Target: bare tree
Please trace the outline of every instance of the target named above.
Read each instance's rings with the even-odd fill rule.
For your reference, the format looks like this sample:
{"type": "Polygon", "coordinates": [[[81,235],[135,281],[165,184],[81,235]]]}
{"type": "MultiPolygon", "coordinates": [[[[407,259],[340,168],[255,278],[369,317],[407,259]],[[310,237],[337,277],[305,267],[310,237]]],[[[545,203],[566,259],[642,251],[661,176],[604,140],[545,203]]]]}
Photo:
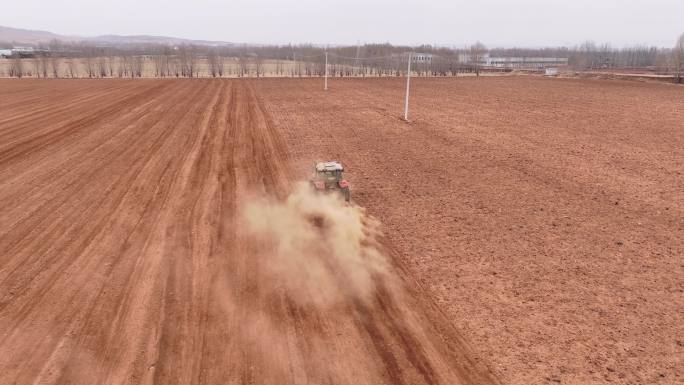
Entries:
{"type": "Polygon", "coordinates": [[[239,61],[238,66],[239,66],[237,74],[239,78],[245,76],[248,69],[247,65],[248,65],[247,59],[244,54],[239,56],[239,61]]]}
{"type": "Polygon", "coordinates": [[[101,78],[107,77],[108,73],[108,69],[107,65],[106,58],[104,55],[100,55],[97,59],[97,65],[98,73],[101,78]]]}
{"type": "Polygon", "coordinates": [[[159,54],[161,55],[154,55],[152,58],[154,70],[154,73],[155,77],[163,77],[164,75],[163,65],[164,59],[164,55],[159,54]]]}
{"type": "Polygon", "coordinates": [[[178,50],[179,54],[180,68],[181,72],[181,76],[186,77],[193,77],[199,75],[198,59],[196,50],[194,46],[183,45],[178,50]]]}
{"type": "Polygon", "coordinates": [[[135,57],[131,56],[126,53],[122,53],[120,58],[119,67],[119,72],[118,70],[119,77],[135,77],[136,71],[135,57]]]}
{"type": "Polygon", "coordinates": [[[598,49],[596,45],[593,41],[584,41],[580,46],[578,50],[577,56],[576,63],[579,69],[591,69],[596,67],[596,58],[598,49]]]}
{"type": "Polygon", "coordinates": [[[181,74],[181,65],[179,56],[175,56],[170,59],[169,68],[170,66],[170,72],[177,78],[182,75],[181,74]]]}
{"type": "Polygon", "coordinates": [[[60,67],[59,59],[53,55],[54,56],[50,56],[50,66],[53,78],[59,78],[59,65],[60,67]]]}
{"type": "Polygon", "coordinates": [[[187,46],[183,45],[178,49],[178,64],[180,72],[180,76],[185,77],[187,76],[188,60],[187,46]]]}
{"type": "Polygon", "coordinates": [[[96,73],[95,64],[95,59],[93,53],[90,49],[88,49],[85,54],[84,61],[85,59],[86,72],[89,78],[93,78],[94,77],[96,73]]]}
{"type": "Polygon", "coordinates": [[[259,78],[262,71],[262,58],[255,54],[254,59],[256,73],[256,77],[259,78]]]}
{"type": "Polygon", "coordinates": [[[49,57],[48,55],[44,55],[40,57],[41,63],[41,70],[44,78],[46,78],[48,77],[49,67],[49,57]]]}
{"type": "Polygon", "coordinates": [[[127,56],[124,65],[125,65],[124,74],[133,78],[138,77],[142,77],[144,69],[144,57],[141,55],[135,55],[133,56],[127,56]]]}
{"type": "Polygon", "coordinates": [[[69,74],[69,75],[71,78],[75,78],[78,74],[76,64],[76,60],[72,58],[67,61],[67,66],[69,74]]]}
{"type": "Polygon", "coordinates": [[[189,68],[190,76],[193,77],[199,77],[200,73],[199,58],[197,50],[194,46],[191,46],[189,52],[189,68]]]}
{"type": "Polygon", "coordinates": [[[122,53],[119,58],[118,63],[117,74],[119,78],[126,77],[128,74],[128,57],[124,54],[122,53]]]}
{"type": "Polygon", "coordinates": [[[476,74],[479,78],[481,65],[485,54],[487,49],[485,45],[478,41],[470,47],[469,52],[469,56],[470,62],[473,66],[476,74]]]}
{"type": "Polygon", "coordinates": [[[224,73],[225,62],[225,58],[221,54],[220,51],[217,56],[217,68],[219,77],[223,77],[224,73]]]}
{"type": "Polygon", "coordinates": [[[211,50],[208,55],[207,58],[209,69],[210,74],[213,78],[220,74],[219,73],[219,56],[216,51],[217,50],[211,50]]]}
{"type": "Polygon", "coordinates": [[[681,83],[684,75],[684,34],[681,34],[675,46],[672,51],[673,61],[674,66],[675,80],[677,83],[681,83]]]}
{"type": "Polygon", "coordinates": [[[114,67],[114,63],[116,59],[115,57],[111,55],[111,51],[110,53],[110,57],[109,55],[106,60],[107,62],[107,71],[110,77],[114,77],[114,72],[115,74],[114,67]]]}
{"type": "Polygon", "coordinates": [[[283,75],[283,65],[280,56],[278,55],[276,59],[275,66],[275,74],[281,76],[283,75]]]}
{"type": "Polygon", "coordinates": [[[137,55],[134,59],[134,64],[135,76],[139,77],[143,77],[144,69],[145,57],[141,55],[137,55]]]}
{"type": "Polygon", "coordinates": [[[23,63],[20,55],[19,54],[15,54],[11,62],[9,72],[9,76],[12,77],[22,78],[24,74],[24,72],[23,63]]]}
{"type": "Polygon", "coordinates": [[[173,50],[169,47],[165,47],[164,49],[163,56],[163,71],[165,74],[165,76],[172,76],[173,71],[172,69],[174,58],[174,54],[173,50]]]}
{"type": "Polygon", "coordinates": [[[35,74],[36,77],[40,78],[41,74],[40,67],[40,61],[38,57],[37,56],[33,58],[32,62],[33,68],[33,72],[31,73],[35,74]]]}

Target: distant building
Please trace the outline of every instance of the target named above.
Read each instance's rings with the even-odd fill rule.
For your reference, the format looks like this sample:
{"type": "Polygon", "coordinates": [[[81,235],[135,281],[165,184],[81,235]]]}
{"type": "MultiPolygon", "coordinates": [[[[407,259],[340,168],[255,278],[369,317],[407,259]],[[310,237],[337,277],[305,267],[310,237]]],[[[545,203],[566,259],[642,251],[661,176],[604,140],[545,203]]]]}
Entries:
{"type": "MultiPolygon", "coordinates": [[[[411,57],[411,63],[424,63],[428,64],[432,63],[433,59],[433,54],[425,53],[410,53],[411,57]]],[[[400,58],[402,60],[406,60],[409,55],[409,52],[405,52],[398,54],[392,54],[391,56],[396,58],[400,58]]]]}
{"type": "Polygon", "coordinates": [[[0,49],[0,58],[8,58],[16,56],[26,58],[34,57],[36,54],[50,52],[47,50],[37,50],[32,47],[25,47],[17,46],[10,49],[0,49]]]}
{"type": "MultiPolygon", "coordinates": [[[[549,67],[560,67],[568,65],[568,58],[527,57],[491,57],[487,52],[479,58],[478,63],[480,66],[494,68],[517,69],[541,69],[549,67]]],[[[458,61],[461,63],[472,63],[472,57],[470,53],[462,53],[458,55],[458,61]]]]}
{"type": "Polygon", "coordinates": [[[33,54],[35,50],[33,47],[26,47],[18,46],[12,48],[12,52],[16,54],[33,54]]]}
{"type": "Polygon", "coordinates": [[[541,69],[549,67],[568,66],[568,58],[558,58],[536,57],[487,57],[485,61],[484,65],[488,67],[514,69],[541,69]]]}
{"type": "MultiPolygon", "coordinates": [[[[470,53],[462,53],[458,54],[458,62],[461,63],[471,63],[472,61],[472,57],[470,53]]],[[[484,65],[489,58],[489,53],[482,53],[479,59],[479,64],[484,65]]]]}
{"type": "Polygon", "coordinates": [[[412,63],[432,63],[433,56],[432,54],[424,53],[415,53],[411,55],[412,59],[412,63]]]}

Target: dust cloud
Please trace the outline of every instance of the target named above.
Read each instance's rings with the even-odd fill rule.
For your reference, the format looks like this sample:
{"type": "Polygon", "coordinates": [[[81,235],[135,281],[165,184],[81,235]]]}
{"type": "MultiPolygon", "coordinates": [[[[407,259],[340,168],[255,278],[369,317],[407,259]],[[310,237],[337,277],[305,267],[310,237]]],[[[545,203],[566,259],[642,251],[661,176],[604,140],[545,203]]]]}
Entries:
{"type": "Polygon", "coordinates": [[[243,214],[246,230],[260,245],[261,264],[274,288],[286,291],[290,297],[301,304],[312,304],[316,306],[331,306],[352,298],[370,300],[375,290],[375,281],[382,276],[385,284],[390,280],[388,260],[383,253],[379,240],[381,234],[379,222],[368,215],[362,207],[346,204],[334,194],[317,194],[305,182],[297,184],[290,195],[285,200],[263,199],[253,199],[247,202],[243,214]]]}

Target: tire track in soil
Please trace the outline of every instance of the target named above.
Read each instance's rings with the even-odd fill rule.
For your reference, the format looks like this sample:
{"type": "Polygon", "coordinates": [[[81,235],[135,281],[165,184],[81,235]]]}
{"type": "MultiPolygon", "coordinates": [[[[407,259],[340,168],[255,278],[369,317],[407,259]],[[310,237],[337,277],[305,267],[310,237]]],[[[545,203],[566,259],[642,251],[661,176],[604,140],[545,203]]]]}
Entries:
{"type": "Polygon", "coordinates": [[[87,127],[97,124],[103,120],[117,115],[122,107],[119,103],[125,102],[130,105],[134,105],[142,102],[156,92],[158,88],[162,88],[169,85],[168,84],[158,84],[154,87],[146,89],[140,93],[135,93],[132,95],[126,93],[118,99],[113,100],[109,100],[105,107],[97,109],[90,108],[88,114],[77,119],[71,121],[64,125],[53,128],[46,124],[59,116],[52,116],[44,121],[36,121],[31,124],[35,129],[31,132],[36,134],[26,137],[20,137],[13,140],[7,140],[0,149],[0,163],[6,165],[11,165],[11,160],[24,156],[29,152],[38,151],[53,144],[56,140],[71,140],[70,136],[79,132],[79,127],[87,127]],[[46,127],[36,133],[35,127],[46,127]]]}
{"type": "MultiPolygon", "coordinates": [[[[118,122],[123,125],[135,122],[128,130],[138,130],[125,136],[119,136],[125,129],[113,134],[93,150],[78,149],[83,153],[78,157],[85,161],[75,165],[73,159],[68,159],[62,164],[53,160],[59,167],[50,171],[51,164],[42,167],[48,169],[48,173],[38,176],[43,178],[42,184],[28,183],[36,186],[30,191],[23,189],[11,194],[0,194],[0,198],[9,209],[2,212],[8,218],[15,218],[23,214],[22,220],[17,222],[3,221],[3,230],[0,234],[14,242],[0,242],[0,250],[7,254],[19,253],[23,251],[31,251],[23,258],[15,258],[14,262],[21,263],[21,267],[39,268],[44,264],[35,263],[35,258],[48,259],[43,255],[51,250],[53,255],[65,254],[65,250],[45,243],[38,247],[27,242],[41,242],[40,234],[46,235],[50,238],[62,237],[70,231],[79,231],[79,221],[74,219],[97,208],[102,201],[111,197],[115,193],[112,189],[118,186],[126,186],[125,180],[120,179],[106,186],[92,187],[92,178],[104,170],[111,169],[119,162],[127,162],[126,158],[136,151],[134,145],[143,141],[145,137],[155,133],[146,134],[141,131],[147,128],[145,124],[156,124],[163,115],[163,111],[157,114],[149,114],[139,121],[149,111],[145,110],[141,113],[133,114],[124,121],[118,122]],[[73,201],[73,195],[58,193],[64,189],[87,192],[92,199],[97,195],[99,199],[90,201],[99,205],[80,207],[80,211],[68,212],[67,216],[55,216],[73,201]],[[124,140],[128,142],[126,151],[118,153],[121,149],[121,143],[113,144],[105,153],[104,148],[105,144],[113,140],[124,140]],[[36,208],[30,207],[34,200],[41,202],[36,208]],[[99,156],[91,154],[99,151],[99,156]]],[[[38,273],[23,274],[3,264],[0,273],[0,282],[11,287],[15,284],[2,281],[11,275],[15,279],[27,276],[36,276],[38,273]]],[[[15,184],[21,189],[24,184],[15,184]]],[[[66,151],[60,147],[57,152],[66,151]]],[[[112,129],[118,130],[115,124],[112,129]]]]}
{"type": "Polygon", "coordinates": [[[38,101],[26,101],[19,107],[14,107],[9,103],[0,105],[0,112],[5,112],[5,118],[0,120],[0,137],[3,141],[4,147],[11,147],[16,140],[26,139],[27,134],[31,137],[48,130],[57,122],[66,123],[74,116],[80,115],[87,111],[92,112],[94,108],[104,104],[112,104],[114,96],[129,97],[138,90],[149,89],[147,85],[139,85],[135,87],[120,85],[105,88],[85,89],[66,90],[60,95],[55,95],[50,91],[40,91],[44,93],[38,101]],[[37,126],[41,126],[41,130],[36,130],[37,126]]]}
{"type": "MultiPolygon", "coordinates": [[[[72,121],[45,131],[39,126],[47,117],[39,114],[24,124],[26,149],[7,148],[0,162],[0,171],[16,162],[45,164],[51,155],[66,158],[50,177],[36,168],[12,171],[12,185],[0,181],[0,203],[20,204],[21,210],[2,209],[11,227],[0,235],[0,383],[187,383],[272,384],[336,383],[343,384],[483,384],[496,383],[443,335],[450,323],[434,314],[396,266],[401,285],[389,285],[377,276],[377,289],[369,303],[350,297],[339,306],[324,308],[295,299],[287,289],[274,284],[264,265],[269,246],[260,243],[241,226],[241,209],[254,195],[285,198],[296,182],[279,129],[250,81],[220,80],[130,83],[118,90],[106,106],[86,110],[74,106],[72,121]],[[21,203],[16,196],[22,190],[29,199],[21,203]],[[124,97],[126,86],[135,91],[132,97],[124,97]],[[16,187],[30,179],[31,188],[16,187]]],[[[53,119],[65,119],[69,112],[40,108],[53,119]]],[[[332,284],[344,293],[349,282],[339,273],[332,284]]]]}
{"type": "Polygon", "coordinates": [[[23,89],[24,96],[20,97],[16,95],[2,95],[3,99],[0,109],[3,113],[3,118],[0,118],[0,124],[17,124],[18,121],[31,120],[32,116],[38,114],[47,114],[48,112],[71,108],[80,104],[85,101],[98,96],[102,97],[117,89],[124,89],[130,86],[124,82],[116,83],[111,83],[106,87],[93,88],[88,82],[67,82],[61,81],[57,82],[37,80],[20,83],[23,89]],[[7,114],[8,111],[12,111],[11,115],[7,114]],[[55,103],[56,99],[60,103],[55,103]]]}
{"type": "MultiPolygon", "coordinates": [[[[97,129],[87,130],[87,134],[79,137],[63,146],[52,145],[49,150],[50,156],[36,161],[35,157],[25,157],[12,167],[0,170],[0,177],[11,187],[3,190],[0,194],[0,199],[16,210],[24,210],[21,202],[26,202],[27,198],[32,199],[37,195],[44,195],[46,190],[58,190],[69,187],[73,183],[80,183],[87,184],[88,180],[80,174],[79,166],[85,163],[93,169],[91,162],[96,162],[100,165],[89,173],[96,173],[98,168],[111,163],[111,157],[117,156],[117,145],[109,145],[120,139],[122,135],[126,135],[130,139],[135,138],[128,132],[132,129],[139,130],[147,124],[152,124],[154,119],[159,119],[160,114],[151,114],[147,107],[160,104],[160,99],[165,96],[161,92],[154,97],[137,107],[131,109],[125,120],[119,119],[113,124],[100,124],[97,129]],[[99,139],[91,142],[84,139],[91,136],[95,136],[99,139]],[[104,140],[100,139],[103,135],[108,137],[104,140]]],[[[45,215],[49,215],[56,206],[49,207],[44,205],[56,203],[51,199],[43,199],[46,204],[37,208],[45,215]]],[[[17,224],[0,220],[3,229],[11,229],[17,224]]],[[[5,212],[6,218],[17,218],[12,211],[5,212]]],[[[34,215],[33,220],[37,219],[34,215]]]]}
{"type": "MultiPolygon", "coordinates": [[[[42,238],[40,233],[36,234],[37,241],[53,238],[57,245],[51,245],[47,241],[37,245],[51,253],[51,257],[60,260],[49,260],[40,265],[43,270],[38,272],[29,271],[24,274],[15,273],[11,278],[18,279],[28,276],[32,281],[22,282],[25,286],[30,285],[32,291],[26,295],[30,301],[24,301],[23,310],[15,309],[8,309],[7,313],[12,312],[17,324],[35,323],[37,319],[41,319],[40,299],[45,297],[44,302],[48,305],[55,300],[54,296],[55,286],[68,285],[59,296],[67,299],[58,299],[57,303],[64,303],[65,307],[59,307],[56,315],[44,316],[48,319],[53,319],[73,317],[74,309],[70,306],[70,300],[77,300],[87,298],[90,292],[82,289],[78,285],[87,285],[89,280],[81,274],[96,273],[101,266],[93,266],[100,261],[100,257],[93,262],[88,259],[102,256],[88,248],[97,248],[100,241],[104,244],[101,251],[105,252],[107,245],[111,247],[102,231],[109,217],[117,215],[114,210],[130,186],[130,181],[134,180],[140,170],[132,167],[129,173],[131,179],[114,180],[104,192],[81,190],[88,197],[95,197],[106,200],[102,202],[93,201],[87,203],[92,206],[79,208],[84,211],[74,210],[74,205],[56,208],[62,211],[67,211],[68,216],[66,222],[69,230],[74,238],[70,239],[61,239],[53,234],[42,234],[47,236],[42,238]],[[88,217],[94,218],[91,228],[83,229],[83,222],[88,223],[88,217]],[[32,316],[32,320],[25,320],[27,316],[32,316]],[[64,276],[72,278],[65,281],[64,276]]],[[[81,186],[75,186],[79,189],[87,187],[88,181],[97,176],[91,173],[90,178],[82,178],[81,182],[86,181],[81,186]]],[[[130,161],[125,151],[119,157],[118,163],[130,161]]],[[[120,143],[119,146],[129,150],[136,148],[130,142],[127,146],[120,143]]],[[[10,305],[21,305],[22,301],[12,301],[10,305]]],[[[14,285],[16,290],[21,290],[22,286],[14,285]]],[[[27,339],[20,332],[18,338],[27,339]]],[[[133,135],[128,138],[141,140],[133,135]]],[[[48,334],[54,334],[54,330],[48,330],[48,334]]],[[[80,171],[93,172],[86,168],[80,171]]],[[[34,264],[29,263],[28,268],[32,268],[34,264]]],[[[44,346],[46,342],[34,346],[44,346]]],[[[62,330],[58,329],[55,333],[59,334],[62,330]]],[[[26,346],[30,347],[31,343],[26,342],[26,346]]],[[[136,150],[145,150],[144,146],[136,150]]],[[[108,171],[106,167],[99,171],[108,171]]],[[[30,355],[36,357],[35,351],[30,355]]],[[[25,252],[32,253],[30,248],[25,252]]],[[[159,137],[159,131],[154,133],[159,137]]],[[[27,268],[25,263],[21,268],[27,268]]],[[[22,256],[18,253],[11,255],[22,256]]],[[[115,161],[116,157],[109,160],[115,161]]],[[[19,328],[13,327],[15,331],[19,328]]]]}

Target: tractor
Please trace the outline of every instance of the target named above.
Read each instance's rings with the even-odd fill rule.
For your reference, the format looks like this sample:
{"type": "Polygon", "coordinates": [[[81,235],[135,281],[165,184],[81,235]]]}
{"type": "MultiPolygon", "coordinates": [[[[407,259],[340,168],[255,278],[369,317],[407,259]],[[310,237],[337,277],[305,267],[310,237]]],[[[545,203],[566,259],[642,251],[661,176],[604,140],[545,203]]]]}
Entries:
{"type": "Polygon", "coordinates": [[[344,167],[339,162],[331,161],[329,162],[321,162],[315,163],[311,181],[310,181],[314,191],[321,193],[337,193],[341,195],[346,202],[350,202],[351,198],[350,193],[350,187],[348,181],[343,178],[344,167]]]}

